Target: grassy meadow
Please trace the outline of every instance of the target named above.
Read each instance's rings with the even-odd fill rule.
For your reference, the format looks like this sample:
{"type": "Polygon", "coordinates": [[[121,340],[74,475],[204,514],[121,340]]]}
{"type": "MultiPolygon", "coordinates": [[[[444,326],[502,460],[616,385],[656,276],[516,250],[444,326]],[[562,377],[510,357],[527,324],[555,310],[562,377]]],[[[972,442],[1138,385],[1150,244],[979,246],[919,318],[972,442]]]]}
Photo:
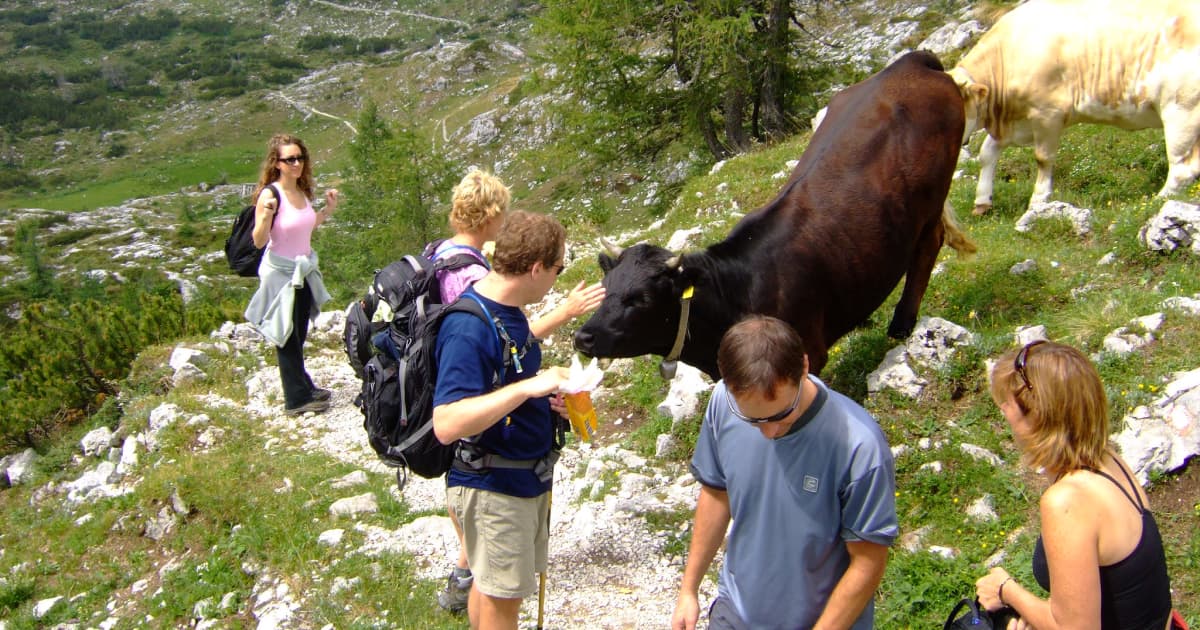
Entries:
{"type": "MultiPolygon", "coordinates": [[[[823,375],[832,386],[862,401],[878,418],[891,443],[910,447],[898,460],[898,507],[904,533],[921,532],[921,551],[895,550],[877,600],[879,628],[938,628],[953,601],[969,594],[988,557],[1007,549],[1004,565],[1024,584],[1030,585],[1029,556],[1037,531],[1036,502],[1046,482],[1021,467],[1007,425],[988,397],[982,361],[1010,346],[1017,326],[1045,324],[1051,337],[1096,353],[1105,334],[1135,317],[1158,311],[1163,298],[1199,294],[1198,262],[1188,253],[1162,254],[1145,251],[1136,241],[1137,230],[1162,204],[1152,197],[1164,171],[1163,159],[1146,148],[1161,141],[1156,132],[1132,134],[1081,126],[1069,131],[1059,163],[1057,197],[1095,210],[1093,234],[1080,238],[1065,223],[1046,221],[1024,234],[1013,231],[1032,184],[1031,152],[1010,150],[1001,161],[994,212],[984,217],[969,216],[974,179],[956,180],[950,197],[980,251],[972,260],[960,260],[948,249],[921,308],[922,315],[944,317],[976,333],[977,345],[961,350],[945,369],[923,375],[931,382],[918,401],[888,393],[867,397],[865,377],[896,342],[884,336],[895,295],[864,326],[839,342],[823,375]],[[989,494],[999,519],[981,524],[965,517],[964,507],[989,494]],[[1006,464],[1000,469],[975,461],[958,450],[961,443],[977,444],[1000,455],[1006,464]],[[1028,258],[1038,262],[1036,272],[1013,277],[1008,268],[1028,258]],[[955,550],[949,559],[924,550],[933,545],[955,550]],[[1096,261],[1112,251],[1116,260],[1102,267],[1096,261]],[[924,466],[939,461],[940,473],[924,466]]],[[[127,576],[143,574],[162,553],[183,554],[189,571],[171,573],[162,590],[138,595],[144,614],[169,626],[186,621],[196,603],[230,591],[248,594],[255,578],[242,569],[253,565],[278,575],[301,576],[291,587],[317,599],[314,627],[462,627],[460,622],[427,607],[437,585],[406,578],[405,558],[342,560],[333,574],[360,586],[334,594],[326,577],[305,568],[321,564],[323,549],[304,543],[334,525],[326,509],[337,493],[315,482],[350,470],[319,456],[284,453],[264,459],[253,437],[257,429],[241,413],[226,412],[213,421],[228,430],[227,438],[200,460],[184,449],[156,464],[136,493],[91,506],[92,520],[77,525],[74,513],[30,500],[35,485],[0,492],[0,575],[22,576],[0,582],[0,616],[16,628],[37,626],[27,611],[43,593],[65,591],[80,594],[41,624],[91,618],[106,601],[133,597],[127,576]],[[130,513],[151,514],[167,504],[175,491],[195,510],[165,549],[127,527],[130,513]],[[306,492],[281,494],[274,491],[285,476],[306,492]]],[[[771,198],[784,180],[772,177],[804,149],[804,135],[729,161],[717,174],[690,177],[647,240],[665,242],[673,230],[705,226],[699,244],[719,241],[739,216],[771,198]]],[[[1175,371],[1195,368],[1192,350],[1200,344],[1200,327],[1194,319],[1170,311],[1155,343],[1127,358],[1105,357],[1098,362],[1111,401],[1113,426],[1136,405],[1149,402],[1175,371]]],[[[1190,620],[1200,618],[1200,607],[1187,595],[1200,589],[1200,484],[1194,471],[1154,478],[1150,495],[1166,539],[1177,605],[1190,620]]],[[[66,431],[39,464],[39,482],[67,480],[78,439],[90,427],[142,421],[158,402],[187,398],[162,388],[168,346],[145,351],[121,386],[132,398],[121,411],[106,406],[89,424],[66,431]]],[[[653,454],[655,436],[670,429],[670,421],[653,409],[666,392],[654,358],[643,358],[607,382],[614,393],[599,403],[601,418],[629,417],[626,433],[608,435],[643,454],[653,454]]],[[[649,216],[615,213],[606,224],[569,216],[573,238],[588,238],[648,223],[649,216]]],[[[688,536],[679,529],[691,516],[683,512],[646,515],[655,528],[674,533],[670,549],[685,550],[688,536]]],[[[214,376],[217,392],[239,401],[246,396],[231,364],[214,376]]],[[[676,428],[680,446],[670,459],[686,462],[700,417],[676,428]]],[[[386,501],[378,520],[390,528],[416,518],[400,504],[386,501]]],[[[563,285],[600,277],[594,261],[580,260],[565,273],[563,285]]],[[[173,443],[189,444],[197,429],[172,426],[173,443]]],[[[372,491],[385,495],[392,479],[372,477],[372,491]]],[[[544,210],[526,197],[517,206],[544,210]]],[[[253,621],[237,616],[226,619],[234,625],[253,621]]]]}
{"type": "MultiPolygon", "coordinates": [[[[1037,498],[1047,482],[1021,466],[1007,424],[988,396],[983,361],[1011,346],[1017,326],[1043,324],[1052,338],[1098,353],[1105,335],[1133,318],[1160,311],[1164,298],[1200,294],[1200,262],[1191,252],[1149,253],[1137,241],[1138,230],[1163,204],[1154,196],[1166,174],[1161,130],[1132,133],[1100,127],[1074,127],[1066,132],[1056,169],[1054,198],[1094,210],[1092,233],[1079,238],[1065,221],[1042,221],[1026,234],[1013,230],[1032,189],[1034,162],[1029,149],[1009,149],[999,165],[991,214],[970,216],[978,164],[967,161],[950,199],[979,253],[967,261],[946,250],[919,312],[963,325],[978,336],[941,371],[921,373],[930,383],[917,401],[889,393],[867,396],[866,377],[897,342],[884,335],[899,290],[863,326],[838,343],[822,376],[831,386],[862,402],[878,419],[891,443],[909,447],[897,460],[899,513],[903,534],[921,533],[920,551],[894,550],[877,599],[878,628],[939,628],[954,602],[970,594],[988,559],[1006,550],[1004,565],[1023,585],[1033,585],[1028,562],[1037,530],[1037,498]],[[981,524],[964,516],[965,507],[988,494],[999,519],[981,524]],[[999,469],[964,455],[963,442],[983,446],[1005,460],[999,469]],[[1008,269],[1029,258],[1038,269],[1016,277],[1008,269]],[[949,558],[927,551],[932,545],[954,550],[949,558]]],[[[340,493],[318,482],[350,472],[350,467],[325,457],[280,449],[265,457],[259,423],[234,410],[205,410],[227,435],[202,456],[189,450],[201,428],[174,425],[166,431],[164,451],[143,470],[146,478],[133,494],[88,504],[89,520],[48,500],[40,487],[77,478],[78,440],[95,426],[143,426],[151,409],[172,401],[195,413],[194,386],[172,390],[167,362],[173,343],[148,347],[119,381],[121,400],[110,399],[91,417],[42,442],[34,482],[0,492],[0,623],[14,629],[78,623],[88,628],[104,619],[109,600],[129,608],[120,627],[186,627],[200,602],[216,608],[224,592],[240,594],[219,617],[223,627],[252,627],[248,599],[257,579],[287,577],[289,587],[316,604],[305,612],[313,628],[462,628],[465,622],[430,608],[437,583],[414,579],[409,557],[337,557],[311,542],[321,531],[342,525],[327,510],[340,493]],[[158,544],[141,534],[140,522],[171,503],[175,494],[192,509],[175,534],[158,544]],[[72,594],[45,619],[32,619],[32,603],[63,592],[72,594]],[[156,572],[166,558],[182,558],[180,570],[156,572]],[[302,492],[275,492],[286,477],[302,492]],[[331,588],[335,578],[355,584],[343,590],[331,588]]],[[[342,122],[301,113],[253,83],[245,94],[214,100],[210,112],[182,111],[160,122],[154,111],[180,94],[152,95],[131,118],[120,156],[93,130],[31,130],[25,155],[43,173],[40,186],[0,191],[0,218],[17,208],[44,208],[65,214],[193,188],[199,183],[252,182],[266,137],[283,128],[302,136],[314,152],[319,183],[336,186],[350,163],[348,132],[342,122]],[[52,139],[60,136],[74,143],[64,156],[55,157],[52,139]]],[[[644,205],[650,180],[617,185],[626,173],[642,174],[662,165],[628,164],[586,173],[572,149],[553,142],[518,152],[500,173],[513,187],[515,208],[556,213],[576,243],[638,230],[645,239],[664,245],[675,229],[703,228],[697,247],[721,240],[741,215],[772,199],[784,181],[785,163],[802,154],[808,135],[803,133],[728,161],[717,173],[693,155],[682,183],[660,186],[658,204],[644,205]]],[[[352,87],[326,86],[311,93],[313,106],[352,121],[366,99],[434,137],[538,87],[536,73],[515,62],[491,58],[489,68],[435,103],[416,81],[425,60],[398,61],[395,52],[367,59],[353,74],[352,87]]],[[[668,391],[652,356],[605,378],[611,394],[597,401],[604,438],[652,456],[657,434],[674,431],[679,445],[665,466],[686,464],[701,418],[677,426],[654,409],[668,391]],[[618,433],[610,422],[627,418],[618,433]]],[[[1169,310],[1153,344],[1127,357],[1102,356],[1097,364],[1107,387],[1114,432],[1127,412],[1154,399],[1176,371],[1195,369],[1200,320],[1169,310]]],[[[1152,479],[1149,495],[1167,546],[1176,605],[1194,625],[1200,620],[1200,471],[1194,466],[1152,479]]],[[[223,207],[198,206],[184,198],[162,197],[137,221],[138,227],[170,235],[176,245],[216,252],[239,202],[223,207]]],[[[74,245],[73,266],[103,268],[108,251],[89,247],[86,229],[43,242],[47,259],[56,262],[74,245]]],[[[206,387],[239,403],[247,399],[244,376],[251,363],[217,357],[206,387]]],[[[224,279],[219,296],[230,319],[238,320],[254,281],[229,277],[222,260],[201,262],[204,273],[224,279]]],[[[468,39],[502,41],[496,26],[528,6],[517,0],[469,19],[468,39]]],[[[403,53],[422,49],[445,33],[437,23],[412,19],[407,27],[379,34],[400,39],[403,53]]],[[[646,514],[654,529],[670,533],[669,553],[684,553],[690,513],[646,514]]],[[[423,515],[384,499],[375,524],[392,529],[423,515]]],[[[601,277],[594,259],[576,259],[563,275],[560,287],[601,277]]],[[[13,71],[74,62],[61,51],[10,62],[13,71]]],[[[484,146],[454,156],[463,164],[497,164],[502,147],[484,146]]],[[[311,68],[361,59],[333,47],[305,59],[311,68]]],[[[370,475],[370,490],[382,498],[395,483],[389,475],[370,475]]],[[[332,287],[339,303],[365,288],[370,271],[363,270],[363,286],[332,287]]],[[[689,157],[678,147],[667,147],[659,157],[663,163],[689,157]]],[[[317,240],[324,260],[350,255],[317,240]]],[[[553,361],[566,361],[569,350],[561,342],[548,352],[553,361]]]]}

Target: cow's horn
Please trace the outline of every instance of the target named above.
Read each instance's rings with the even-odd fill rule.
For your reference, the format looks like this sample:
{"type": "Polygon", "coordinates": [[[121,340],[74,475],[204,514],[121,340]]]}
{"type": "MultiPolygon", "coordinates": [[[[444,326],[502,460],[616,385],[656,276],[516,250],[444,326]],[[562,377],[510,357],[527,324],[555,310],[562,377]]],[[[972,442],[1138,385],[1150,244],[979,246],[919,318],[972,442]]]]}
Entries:
{"type": "Polygon", "coordinates": [[[681,261],[681,255],[675,255],[665,261],[666,268],[674,270],[679,268],[681,261]]]}
{"type": "Polygon", "coordinates": [[[608,253],[608,254],[614,258],[619,258],[624,249],[609,241],[606,237],[601,237],[600,241],[602,246],[608,253]]]}

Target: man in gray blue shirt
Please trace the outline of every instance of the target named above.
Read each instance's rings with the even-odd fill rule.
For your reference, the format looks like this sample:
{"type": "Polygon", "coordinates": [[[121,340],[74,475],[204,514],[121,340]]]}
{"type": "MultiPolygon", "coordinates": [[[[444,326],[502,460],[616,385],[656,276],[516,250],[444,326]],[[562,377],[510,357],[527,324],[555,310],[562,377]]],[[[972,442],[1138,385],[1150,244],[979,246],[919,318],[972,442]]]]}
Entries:
{"type": "Polygon", "coordinates": [[[698,588],[728,530],[728,542],[718,584],[718,596],[710,609],[710,628],[851,628],[858,630],[874,627],[873,595],[883,576],[889,549],[897,536],[894,463],[887,441],[876,422],[862,407],[809,374],[803,342],[790,325],[771,317],[753,316],[731,327],[722,340],[717,357],[722,379],[712,394],[690,467],[701,486],[689,554],[672,622],[674,630],[692,630],[699,616],[698,588]]]}

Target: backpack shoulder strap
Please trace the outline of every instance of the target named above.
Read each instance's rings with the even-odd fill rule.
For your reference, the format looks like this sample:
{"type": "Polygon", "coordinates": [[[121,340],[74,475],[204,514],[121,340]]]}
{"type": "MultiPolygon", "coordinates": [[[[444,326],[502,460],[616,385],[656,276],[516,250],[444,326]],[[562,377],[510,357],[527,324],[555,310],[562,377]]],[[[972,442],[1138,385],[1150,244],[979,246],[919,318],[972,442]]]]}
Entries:
{"type": "MultiPolygon", "coordinates": [[[[264,187],[269,190],[270,190],[276,201],[276,212],[272,216],[272,229],[274,224],[275,220],[278,215],[278,211],[281,204],[281,193],[276,187],[275,181],[264,187]]],[[[257,204],[257,199],[255,199],[255,204],[257,204]]]]}
{"type": "Polygon", "coordinates": [[[469,253],[460,253],[444,258],[439,258],[435,263],[435,269],[438,271],[455,271],[470,266],[475,265],[483,267],[487,271],[491,270],[490,264],[486,260],[469,253]]]}
{"type": "Polygon", "coordinates": [[[428,243],[422,251],[422,256],[428,259],[432,260],[437,249],[439,247],[447,240],[445,237],[440,239],[436,239],[428,243]]]}
{"type": "Polygon", "coordinates": [[[522,371],[516,345],[507,332],[499,318],[491,314],[490,310],[479,296],[471,292],[465,292],[453,303],[447,307],[446,312],[457,311],[470,312],[478,317],[491,324],[492,329],[499,347],[500,367],[494,380],[496,384],[502,385],[505,373],[509,365],[515,365],[518,373],[522,371]]]}
{"type": "Polygon", "coordinates": [[[454,271],[472,265],[479,265],[490,271],[490,265],[481,251],[468,245],[453,244],[438,253],[437,249],[449,239],[442,239],[431,243],[426,247],[425,256],[435,263],[436,270],[454,271]]]}

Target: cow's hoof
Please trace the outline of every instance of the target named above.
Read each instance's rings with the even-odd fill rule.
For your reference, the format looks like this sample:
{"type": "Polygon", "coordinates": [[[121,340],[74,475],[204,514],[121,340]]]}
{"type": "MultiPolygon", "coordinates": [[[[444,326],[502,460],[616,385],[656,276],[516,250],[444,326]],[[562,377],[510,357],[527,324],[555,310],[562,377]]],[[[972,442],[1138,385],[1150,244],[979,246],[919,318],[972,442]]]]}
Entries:
{"type": "Polygon", "coordinates": [[[975,216],[982,216],[988,213],[992,208],[991,204],[978,204],[974,206],[972,213],[975,216]]]}
{"type": "Polygon", "coordinates": [[[912,333],[915,327],[915,324],[910,324],[906,326],[902,325],[893,325],[889,327],[887,334],[889,338],[897,340],[907,340],[912,333]]]}

